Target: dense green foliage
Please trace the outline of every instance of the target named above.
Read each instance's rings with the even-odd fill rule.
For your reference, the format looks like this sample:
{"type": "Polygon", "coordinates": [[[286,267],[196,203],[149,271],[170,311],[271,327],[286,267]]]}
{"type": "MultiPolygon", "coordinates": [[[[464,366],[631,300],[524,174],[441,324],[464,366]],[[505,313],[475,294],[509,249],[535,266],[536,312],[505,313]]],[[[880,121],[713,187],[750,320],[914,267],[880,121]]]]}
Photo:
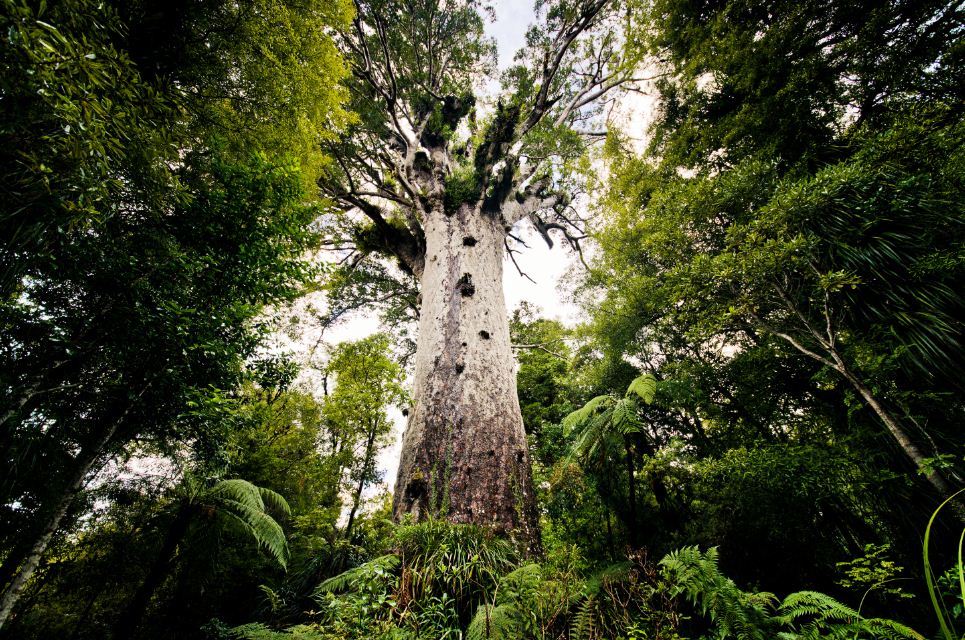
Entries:
{"type": "MultiPolygon", "coordinates": [[[[578,15],[578,1],[547,3],[503,85],[512,97],[485,117],[464,89],[492,66],[493,43],[483,37],[484,11],[474,2],[421,3],[389,31],[360,26],[349,3],[306,0],[178,1],[0,0],[0,624],[0,638],[210,639],[771,639],[961,638],[965,627],[965,573],[962,566],[963,425],[965,233],[965,11],[960,4],[927,1],[660,0],[630,3],[599,46],[647,66],[658,110],[649,129],[634,121],[608,131],[600,159],[608,172],[592,177],[589,140],[546,118],[524,136],[528,156],[551,158],[533,180],[551,177],[577,190],[597,183],[595,246],[576,292],[587,320],[573,329],[522,306],[511,319],[520,403],[534,463],[544,555],[530,558],[485,528],[434,521],[392,523],[380,457],[392,442],[394,410],[406,411],[406,331],[420,308],[412,276],[370,257],[410,227],[401,216],[376,225],[317,197],[337,192],[346,162],[393,141],[392,125],[342,61],[347,33],[400,56],[368,69],[408,65],[397,95],[415,104],[434,82],[454,97],[430,113],[428,134],[467,145],[444,180],[447,209],[487,196],[479,169],[498,152],[499,131],[523,123],[554,28],[578,15]],[[330,322],[377,298],[393,324],[385,333],[331,347],[316,370],[303,372],[271,342],[276,309],[318,288],[330,293],[330,322]],[[453,45],[444,70],[418,66],[429,53],[416,30],[432,23],[453,45]],[[326,241],[358,250],[335,269],[315,255],[326,241]],[[457,133],[450,124],[465,116],[473,130],[457,133]]],[[[587,126],[600,124],[601,105],[590,105],[576,119],[587,126]]],[[[376,0],[354,5],[370,13],[400,5],[376,0]]],[[[402,193],[392,181],[377,184],[383,197],[402,193]]]]}

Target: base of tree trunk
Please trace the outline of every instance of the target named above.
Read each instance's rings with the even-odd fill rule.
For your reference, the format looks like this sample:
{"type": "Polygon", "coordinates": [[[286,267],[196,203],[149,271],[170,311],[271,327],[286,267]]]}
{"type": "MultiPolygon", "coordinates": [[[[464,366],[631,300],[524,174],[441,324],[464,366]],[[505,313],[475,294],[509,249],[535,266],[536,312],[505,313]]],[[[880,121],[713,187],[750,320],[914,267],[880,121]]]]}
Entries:
{"type": "Polygon", "coordinates": [[[491,216],[465,206],[451,216],[438,212],[426,224],[426,266],[421,281],[422,301],[412,410],[404,437],[394,503],[394,515],[398,520],[410,513],[417,520],[437,517],[456,523],[470,523],[488,526],[519,541],[531,553],[539,553],[538,515],[532,482],[529,454],[517,396],[515,370],[502,285],[505,228],[491,216]]]}

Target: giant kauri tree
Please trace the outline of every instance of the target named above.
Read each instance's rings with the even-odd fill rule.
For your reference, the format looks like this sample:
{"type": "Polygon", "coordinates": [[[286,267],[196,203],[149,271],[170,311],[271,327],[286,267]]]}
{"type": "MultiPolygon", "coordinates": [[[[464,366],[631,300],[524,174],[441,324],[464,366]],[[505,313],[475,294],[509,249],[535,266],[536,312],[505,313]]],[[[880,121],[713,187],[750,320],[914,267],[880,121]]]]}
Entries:
{"type": "Polygon", "coordinates": [[[564,0],[538,6],[539,24],[527,32],[527,46],[503,74],[501,95],[487,111],[474,95],[494,70],[495,46],[484,34],[485,6],[472,0],[358,0],[353,27],[340,41],[354,71],[348,86],[351,108],[359,116],[342,141],[327,150],[334,160],[320,184],[325,195],[338,204],[357,253],[389,256],[417,283],[419,331],[415,363],[413,405],[408,418],[394,500],[394,516],[443,517],[453,522],[485,524],[530,544],[538,540],[536,511],[525,435],[520,414],[502,281],[508,242],[515,225],[529,219],[551,246],[553,233],[578,248],[581,228],[570,204],[576,182],[570,170],[599,134],[589,129],[600,123],[607,98],[636,79],[617,42],[619,17],[609,0],[564,0]]]}

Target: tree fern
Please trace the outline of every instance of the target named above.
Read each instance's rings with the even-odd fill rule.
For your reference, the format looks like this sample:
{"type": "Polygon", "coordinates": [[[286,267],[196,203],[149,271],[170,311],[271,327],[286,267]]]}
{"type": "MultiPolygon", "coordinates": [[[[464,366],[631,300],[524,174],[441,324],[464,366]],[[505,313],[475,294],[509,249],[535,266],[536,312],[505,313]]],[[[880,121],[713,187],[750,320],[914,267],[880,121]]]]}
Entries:
{"type": "Polygon", "coordinates": [[[644,374],[634,379],[627,388],[627,395],[634,394],[647,404],[653,404],[656,395],[657,385],[657,379],[651,374],[644,374]]]}
{"type": "Polygon", "coordinates": [[[275,492],[241,479],[221,480],[208,490],[197,495],[195,499],[200,505],[210,504],[221,518],[235,525],[239,532],[250,537],[284,568],[287,564],[288,546],[282,526],[267,512],[267,507],[285,514],[290,514],[290,508],[284,498],[275,492]]]}

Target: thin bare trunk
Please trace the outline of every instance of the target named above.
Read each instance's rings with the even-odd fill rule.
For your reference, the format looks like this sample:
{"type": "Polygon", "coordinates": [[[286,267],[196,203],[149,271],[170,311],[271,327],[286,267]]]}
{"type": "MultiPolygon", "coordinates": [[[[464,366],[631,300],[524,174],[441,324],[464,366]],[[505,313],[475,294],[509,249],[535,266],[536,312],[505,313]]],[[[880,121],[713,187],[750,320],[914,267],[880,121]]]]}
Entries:
{"type": "Polygon", "coordinates": [[[73,500],[83,487],[85,479],[96,461],[105,451],[108,444],[133,407],[152,384],[153,378],[146,383],[115,420],[110,423],[93,442],[82,448],[75,459],[75,468],[57,502],[49,512],[36,539],[20,565],[16,568],[12,578],[0,598],[0,629],[5,624],[29,580],[36,570],[43,554],[53,536],[57,531],[73,500]]]}
{"type": "MultiPolygon", "coordinates": [[[[756,320],[767,330],[786,341],[802,353],[839,373],[861,397],[864,402],[879,418],[907,457],[943,498],[950,498],[954,492],[942,475],[928,464],[926,457],[912,440],[896,418],[885,408],[870,388],[848,366],[837,348],[836,335],[829,311],[825,310],[825,325],[823,334],[807,322],[786,296],[788,308],[800,315],[802,324],[821,349],[815,350],[810,349],[793,336],[770,327],[755,316],[756,320]],[[826,355],[817,353],[822,350],[826,355]]],[[[952,507],[958,519],[965,523],[965,508],[959,500],[953,500],[952,507]]]]}
{"type": "MultiPolygon", "coordinates": [[[[948,484],[943,476],[927,464],[926,457],[919,448],[910,438],[898,421],[881,403],[868,386],[849,370],[835,353],[835,359],[839,365],[838,370],[848,381],[884,424],[905,454],[943,498],[950,498],[955,492],[948,484]]],[[[952,502],[951,506],[957,517],[965,523],[965,509],[958,500],[952,502]]]]}
{"type": "Polygon", "coordinates": [[[362,470],[353,498],[353,504],[347,522],[345,534],[345,539],[350,539],[353,526],[356,514],[361,502],[361,497],[367,470],[368,470],[371,464],[374,453],[374,446],[377,433],[377,424],[374,424],[370,427],[369,436],[367,440],[365,453],[362,470]]]}
{"type": "Polygon", "coordinates": [[[119,619],[115,629],[114,637],[120,640],[136,637],[137,631],[154,595],[164,583],[170,572],[173,560],[180,544],[187,534],[192,520],[193,512],[186,505],[179,510],[171,526],[165,535],[160,551],[151,566],[146,577],[136,591],[119,619]]]}
{"type": "Polygon", "coordinates": [[[629,538],[634,547],[639,546],[640,538],[640,534],[637,514],[636,493],[635,468],[633,457],[632,448],[629,441],[629,437],[627,437],[625,443],[625,458],[628,476],[628,512],[629,538]]]}
{"type": "Polygon", "coordinates": [[[49,513],[38,536],[33,543],[0,599],[0,629],[5,624],[30,578],[36,570],[43,554],[53,536],[57,531],[73,500],[83,487],[85,479],[97,458],[101,455],[103,448],[114,432],[112,428],[88,448],[82,450],[75,461],[75,469],[56,504],[49,513]]]}

